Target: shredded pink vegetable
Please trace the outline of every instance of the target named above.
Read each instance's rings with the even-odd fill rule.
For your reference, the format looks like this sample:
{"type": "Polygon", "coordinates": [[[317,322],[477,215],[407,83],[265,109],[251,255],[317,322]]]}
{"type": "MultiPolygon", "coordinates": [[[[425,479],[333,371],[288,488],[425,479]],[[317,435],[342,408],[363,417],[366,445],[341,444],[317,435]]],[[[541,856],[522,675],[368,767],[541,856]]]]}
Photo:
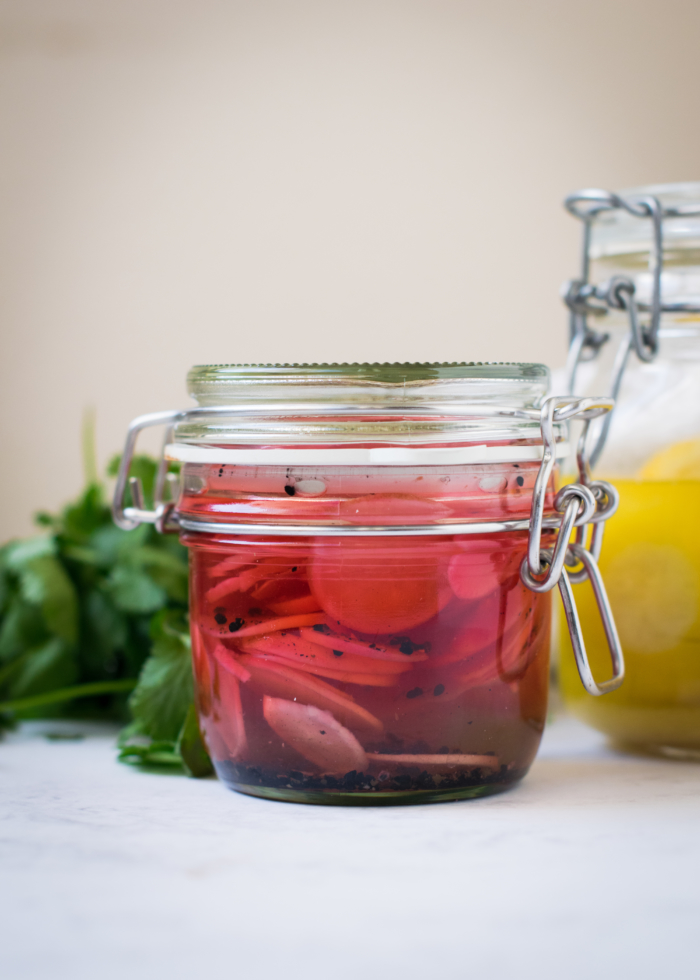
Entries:
{"type": "Polygon", "coordinates": [[[424,661],[429,659],[424,651],[417,650],[408,656],[396,650],[374,644],[369,644],[355,638],[330,631],[303,628],[299,631],[304,638],[319,645],[364,657],[377,660],[391,661],[406,664],[406,663],[424,661]]]}
{"type": "Polygon", "coordinates": [[[236,658],[233,653],[221,644],[217,644],[213,652],[213,656],[222,667],[234,675],[241,681],[245,683],[249,681],[251,676],[250,672],[244,668],[236,658]]]}
{"type": "Polygon", "coordinates": [[[258,566],[242,572],[238,575],[224,580],[206,592],[206,599],[211,602],[215,602],[235,592],[246,592],[254,586],[259,580],[273,581],[277,578],[289,575],[293,566],[290,565],[272,574],[270,572],[269,566],[258,566]]]}
{"type": "Polygon", "coordinates": [[[306,626],[318,621],[318,615],[314,613],[308,613],[289,616],[272,618],[241,629],[235,632],[235,639],[241,639],[247,636],[260,635],[273,633],[279,631],[293,629],[297,627],[306,626]]]}

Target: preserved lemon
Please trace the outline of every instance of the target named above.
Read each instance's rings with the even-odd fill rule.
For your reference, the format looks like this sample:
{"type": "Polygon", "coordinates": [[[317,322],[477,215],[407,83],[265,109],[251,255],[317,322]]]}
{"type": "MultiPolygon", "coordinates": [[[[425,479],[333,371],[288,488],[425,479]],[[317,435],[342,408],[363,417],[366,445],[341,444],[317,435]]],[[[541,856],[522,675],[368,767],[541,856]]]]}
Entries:
{"type": "MultiPolygon", "coordinates": [[[[588,698],[579,680],[565,629],[560,632],[563,652],[560,665],[561,689],[573,713],[619,742],[672,754],[682,751],[700,752],[700,491],[700,440],[675,444],[651,459],[637,480],[614,480],[621,497],[619,512],[607,525],[600,564],[619,632],[626,663],[626,680],[620,689],[601,698],[588,698]]],[[[574,587],[589,657],[597,680],[610,676],[610,658],[589,582],[574,587]]]]}
{"type": "Polygon", "coordinates": [[[657,454],[640,470],[640,478],[644,480],[700,480],[700,439],[677,442],[657,454]]]}

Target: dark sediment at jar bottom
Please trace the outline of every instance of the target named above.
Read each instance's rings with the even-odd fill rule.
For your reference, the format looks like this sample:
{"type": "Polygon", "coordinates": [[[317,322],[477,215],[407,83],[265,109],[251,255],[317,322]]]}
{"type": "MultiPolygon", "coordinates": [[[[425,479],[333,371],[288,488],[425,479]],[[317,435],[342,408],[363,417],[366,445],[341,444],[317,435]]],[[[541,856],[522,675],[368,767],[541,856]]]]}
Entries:
{"type": "Polygon", "coordinates": [[[282,801],[334,805],[390,805],[437,802],[480,797],[505,791],[518,783],[526,774],[527,768],[516,769],[503,766],[496,772],[474,769],[459,773],[430,773],[413,766],[404,773],[383,778],[366,773],[351,771],[341,776],[309,774],[297,771],[283,773],[257,766],[238,765],[227,761],[213,761],[218,776],[225,785],[238,792],[282,801]]]}

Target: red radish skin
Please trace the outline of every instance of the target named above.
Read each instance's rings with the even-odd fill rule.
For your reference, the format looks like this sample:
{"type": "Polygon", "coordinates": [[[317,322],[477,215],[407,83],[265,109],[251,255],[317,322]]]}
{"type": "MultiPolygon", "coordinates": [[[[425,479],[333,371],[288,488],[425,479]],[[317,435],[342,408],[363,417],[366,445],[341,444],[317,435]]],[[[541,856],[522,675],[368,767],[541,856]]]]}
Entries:
{"type": "Polygon", "coordinates": [[[406,631],[434,617],[454,597],[447,578],[446,562],[439,554],[433,562],[417,555],[415,561],[407,561],[404,544],[392,538],[344,538],[341,546],[324,544],[317,547],[317,554],[309,568],[309,582],[312,592],[330,619],[359,632],[375,635],[384,635],[406,631]]]}
{"type": "Polygon", "coordinates": [[[275,733],[307,760],[326,773],[345,773],[353,770],[362,771],[367,768],[367,757],[362,746],[352,732],[339,723],[329,711],[292,701],[265,696],[263,700],[263,716],[275,733]]]}

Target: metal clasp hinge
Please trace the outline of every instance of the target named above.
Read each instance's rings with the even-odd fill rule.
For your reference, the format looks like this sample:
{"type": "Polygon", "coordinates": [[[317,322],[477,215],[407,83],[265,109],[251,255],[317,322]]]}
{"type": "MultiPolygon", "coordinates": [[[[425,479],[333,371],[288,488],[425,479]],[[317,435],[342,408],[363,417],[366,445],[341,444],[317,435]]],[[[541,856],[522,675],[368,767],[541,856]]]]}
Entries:
{"type": "Polygon", "coordinates": [[[591,480],[586,455],[587,429],[593,419],[611,411],[614,404],[610,399],[552,398],[546,400],[542,408],[541,421],[544,452],[533,495],[527,558],[523,560],[519,576],[528,589],[540,593],[550,591],[558,584],[581,682],[590,694],[598,696],[616,689],[624,680],[624,659],[611,608],[597,562],[601,551],[604,522],[616,512],[620,496],[608,482],[591,480]],[[555,422],[576,418],[583,420],[584,426],[578,449],[579,482],[565,486],[555,497],[555,507],[562,515],[555,545],[550,549],[541,549],[541,539],[546,496],[554,464],[555,440],[552,426],[555,422]],[[571,583],[590,580],[605,633],[612,662],[613,677],[598,684],[592,675],[571,583]],[[593,526],[590,552],[585,546],[588,524],[593,526]],[[565,567],[583,564],[583,569],[569,576],[565,567]],[[570,542],[575,528],[577,541],[570,542]]]}
{"type": "Polygon", "coordinates": [[[128,477],[139,433],[144,429],[153,426],[166,425],[164,447],[170,441],[175,423],[182,415],[182,411],[166,411],[142,416],[134,420],[130,425],[116,481],[112,509],[113,521],[123,530],[133,530],[143,523],[154,524],[160,533],[178,532],[179,526],[171,519],[177,497],[177,476],[168,472],[168,462],[163,451],[160,456],[154,489],[154,510],[146,509],[143,487],[138,477],[128,477]],[[125,507],[124,503],[127,484],[130,489],[133,507],[125,507]]]}

